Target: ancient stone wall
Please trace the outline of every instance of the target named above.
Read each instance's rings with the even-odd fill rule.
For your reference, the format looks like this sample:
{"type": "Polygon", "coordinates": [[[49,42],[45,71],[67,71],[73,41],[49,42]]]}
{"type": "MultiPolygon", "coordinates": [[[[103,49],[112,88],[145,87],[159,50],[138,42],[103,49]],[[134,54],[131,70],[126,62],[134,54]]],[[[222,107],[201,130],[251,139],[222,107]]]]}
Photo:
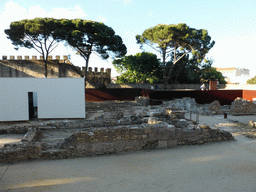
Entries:
{"type": "Polygon", "coordinates": [[[94,128],[86,130],[77,131],[65,140],[62,144],[59,150],[51,151],[44,151],[43,143],[37,142],[33,142],[33,139],[36,135],[34,129],[30,129],[30,133],[26,135],[26,139],[24,139],[22,143],[7,145],[0,149],[0,162],[9,162],[36,159],[58,159],[93,155],[97,155],[113,153],[117,153],[125,151],[133,151],[147,149],[169,148],[180,145],[201,144],[206,142],[210,142],[230,140],[235,140],[231,133],[216,129],[212,129],[206,126],[195,128],[190,130],[177,128],[175,129],[163,123],[164,124],[142,124],[100,128],[94,128]]]}
{"type": "MultiPolygon", "coordinates": [[[[108,84],[111,83],[111,68],[107,68],[104,72],[104,68],[100,68],[100,70],[99,72],[97,67],[95,67],[93,72],[92,67],[89,67],[87,72],[87,76],[88,82],[86,88],[96,88],[107,87],[108,84]]],[[[82,71],[83,76],[84,76],[84,72],[85,68],[83,66],[82,71]]]]}
{"type": "Polygon", "coordinates": [[[196,103],[195,99],[193,98],[185,97],[182,99],[177,99],[169,101],[165,101],[163,102],[163,106],[164,106],[171,109],[185,110],[189,111],[203,115],[212,115],[223,114],[223,111],[219,101],[215,101],[209,104],[204,104],[204,105],[196,103]]]}
{"type": "MultiPolygon", "coordinates": [[[[21,56],[17,56],[16,60],[14,56],[10,56],[9,61],[7,57],[8,56],[3,56],[1,61],[0,59],[0,77],[29,77],[44,78],[45,76],[45,67],[42,56],[38,59],[37,60],[37,56],[32,56],[31,60],[28,55],[24,57],[24,58],[21,56]]],[[[62,60],[61,61],[60,56],[56,56],[56,59],[53,59],[52,56],[49,56],[48,61],[48,78],[68,77],[81,78],[82,74],[80,68],[73,65],[67,58],[67,56],[63,56],[62,60]]]]}
{"type": "Polygon", "coordinates": [[[232,102],[230,110],[230,113],[239,115],[240,114],[255,114],[256,112],[256,104],[252,102],[241,98],[237,98],[234,102],[232,102]]]}

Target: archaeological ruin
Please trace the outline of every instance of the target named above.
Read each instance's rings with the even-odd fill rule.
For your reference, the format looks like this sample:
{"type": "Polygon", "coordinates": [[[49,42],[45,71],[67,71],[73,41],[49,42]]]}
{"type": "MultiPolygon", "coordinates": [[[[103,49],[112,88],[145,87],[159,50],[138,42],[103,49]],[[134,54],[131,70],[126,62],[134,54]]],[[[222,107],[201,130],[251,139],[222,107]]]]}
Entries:
{"type": "MultiPolygon", "coordinates": [[[[50,118],[20,122],[0,122],[0,163],[9,163],[32,160],[45,159],[59,159],[108,154],[116,154],[141,150],[163,149],[172,148],[183,145],[192,145],[223,141],[234,140],[232,133],[215,127],[200,124],[200,116],[209,116],[218,115],[223,118],[227,115],[249,115],[256,114],[256,106],[254,102],[256,95],[255,90],[217,90],[201,91],[197,89],[198,85],[170,85],[170,90],[152,90],[150,85],[126,85],[110,84],[111,70],[94,68],[94,72],[89,66],[88,73],[88,82],[85,91],[86,118],[74,117],[64,119],[50,118]],[[188,118],[188,114],[194,114],[196,118],[188,118]]],[[[44,65],[42,58],[38,59],[34,56],[30,59],[27,55],[24,59],[19,55],[16,60],[13,55],[8,59],[5,55],[0,62],[0,77],[9,79],[25,77],[44,78],[44,65]]],[[[73,65],[65,55],[62,60],[57,56],[54,60],[50,55],[48,67],[48,78],[80,78],[84,76],[83,69],[73,65]]],[[[238,124],[233,123],[239,133],[251,138],[256,138],[256,121],[251,121],[240,129],[238,124]]],[[[64,109],[66,114],[71,111],[64,109]]],[[[77,106],[73,110],[81,109],[77,106]]]]}
{"type": "MultiPolygon", "coordinates": [[[[161,105],[151,106],[146,101],[140,102],[146,98],[136,98],[136,101],[116,101],[96,102],[86,103],[87,109],[87,118],[84,120],[50,120],[20,123],[14,124],[1,124],[0,135],[0,139],[12,136],[18,138],[15,143],[3,143],[0,147],[0,162],[2,163],[41,159],[58,159],[80,157],[95,155],[112,154],[140,150],[145,150],[171,148],[176,146],[202,144],[208,142],[214,142],[230,140],[234,140],[232,134],[226,131],[218,129],[213,129],[208,126],[199,126],[197,122],[185,118],[186,108],[184,104],[193,108],[193,101],[185,97],[183,104],[178,104],[174,106],[172,100],[161,105]]],[[[215,110],[219,112],[220,109],[216,106],[215,110]]]]}

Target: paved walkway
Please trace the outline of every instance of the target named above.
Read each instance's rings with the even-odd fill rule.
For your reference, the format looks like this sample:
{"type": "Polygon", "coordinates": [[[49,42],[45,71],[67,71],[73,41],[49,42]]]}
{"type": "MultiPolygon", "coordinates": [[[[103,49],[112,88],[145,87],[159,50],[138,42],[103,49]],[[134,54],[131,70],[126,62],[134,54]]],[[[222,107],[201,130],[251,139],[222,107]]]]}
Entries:
{"type": "MultiPolygon", "coordinates": [[[[201,145],[181,146],[169,149],[160,150],[144,151],[119,155],[115,155],[91,157],[61,160],[39,161],[22,163],[9,165],[0,165],[0,192],[30,192],[39,191],[56,192],[60,191],[64,192],[73,191],[79,192],[90,191],[137,191],[135,192],[146,191],[197,192],[229,191],[236,192],[251,192],[256,191],[256,140],[247,138],[241,135],[234,136],[238,141],[231,141],[205,144],[201,145]]],[[[222,123],[224,129],[232,129],[232,126],[227,126],[230,121],[219,116],[200,116],[200,124],[207,124],[211,126],[215,124],[222,123]]],[[[241,121],[245,119],[240,116],[241,121]]]]}

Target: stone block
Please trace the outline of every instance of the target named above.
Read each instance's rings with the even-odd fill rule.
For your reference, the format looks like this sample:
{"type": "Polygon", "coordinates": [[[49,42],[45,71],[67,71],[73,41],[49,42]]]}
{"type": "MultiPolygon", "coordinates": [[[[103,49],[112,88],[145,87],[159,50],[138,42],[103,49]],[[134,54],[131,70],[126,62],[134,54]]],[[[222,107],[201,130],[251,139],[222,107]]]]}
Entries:
{"type": "Polygon", "coordinates": [[[135,97],[135,101],[139,103],[144,106],[145,106],[149,105],[149,101],[150,99],[146,97],[138,96],[139,97],[135,97]]]}
{"type": "Polygon", "coordinates": [[[174,147],[178,145],[178,140],[176,139],[172,140],[168,140],[167,143],[167,147],[174,147]]]}
{"type": "Polygon", "coordinates": [[[188,122],[184,119],[178,119],[178,122],[176,124],[177,127],[182,128],[186,128],[188,126],[188,122]]]}
{"type": "Polygon", "coordinates": [[[148,120],[148,124],[156,124],[158,119],[157,117],[150,117],[148,120]]]}
{"type": "Polygon", "coordinates": [[[91,151],[92,145],[91,143],[78,143],[76,147],[78,151],[91,151]]]}
{"type": "Polygon", "coordinates": [[[63,58],[63,60],[68,60],[68,56],[66,55],[64,55],[63,58]]]}
{"type": "Polygon", "coordinates": [[[15,56],[10,56],[10,60],[15,60],[15,56]]]}
{"type": "Polygon", "coordinates": [[[170,131],[175,131],[175,126],[174,125],[170,125],[170,124],[165,128],[170,131]]]}
{"type": "Polygon", "coordinates": [[[2,60],[7,60],[7,56],[2,56],[2,60]]]}
{"type": "Polygon", "coordinates": [[[60,55],[57,55],[55,56],[56,60],[60,60],[60,55]]]}
{"type": "Polygon", "coordinates": [[[254,128],[255,126],[255,122],[254,121],[250,121],[249,120],[248,125],[250,128],[254,128]]]}
{"type": "Polygon", "coordinates": [[[142,135],[141,137],[142,139],[146,139],[147,137],[147,135],[142,135]]]}
{"type": "Polygon", "coordinates": [[[29,60],[29,56],[25,56],[25,60],[29,60]]]}
{"type": "Polygon", "coordinates": [[[151,127],[145,127],[143,130],[144,133],[146,134],[151,133],[152,129],[151,131],[151,127]]]}
{"type": "Polygon", "coordinates": [[[109,76],[111,73],[111,68],[107,68],[106,71],[106,72],[109,76]]]}
{"type": "Polygon", "coordinates": [[[17,56],[17,60],[22,60],[22,56],[17,56]]]}
{"type": "Polygon", "coordinates": [[[177,129],[175,129],[175,137],[178,138],[184,137],[183,132],[183,130],[179,128],[177,129]]]}
{"type": "Polygon", "coordinates": [[[138,135],[131,135],[130,138],[132,140],[136,140],[138,137],[138,135]]]}
{"type": "Polygon", "coordinates": [[[32,60],[37,60],[37,56],[32,56],[32,60]]]}
{"type": "Polygon", "coordinates": [[[124,140],[129,140],[130,138],[130,136],[129,135],[125,135],[124,138],[124,140]]]}
{"type": "Polygon", "coordinates": [[[155,124],[158,129],[160,128],[161,129],[167,128],[169,125],[169,124],[163,121],[157,121],[156,124],[155,124]]]}
{"type": "Polygon", "coordinates": [[[158,141],[158,148],[167,148],[167,141],[158,141]]]}
{"type": "Polygon", "coordinates": [[[114,138],[116,139],[114,140],[118,141],[122,139],[121,136],[118,136],[114,138]]]}

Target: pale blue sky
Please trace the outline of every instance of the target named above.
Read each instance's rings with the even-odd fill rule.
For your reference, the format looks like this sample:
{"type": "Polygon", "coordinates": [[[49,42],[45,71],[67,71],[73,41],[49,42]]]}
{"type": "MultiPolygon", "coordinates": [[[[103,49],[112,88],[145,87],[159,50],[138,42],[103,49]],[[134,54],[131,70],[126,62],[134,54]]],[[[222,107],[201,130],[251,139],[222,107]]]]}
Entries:
{"type": "MultiPolygon", "coordinates": [[[[160,23],[172,24],[185,23],[191,27],[199,29],[206,29],[216,44],[212,49],[207,56],[213,58],[215,67],[232,67],[249,68],[252,75],[256,74],[255,60],[256,52],[254,48],[256,41],[256,0],[156,0],[88,0],[75,0],[71,1],[63,0],[62,1],[56,0],[39,0],[0,0],[0,18],[1,22],[0,33],[0,41],[2,45],[0,48],[0,55],[30,55],[39,55],[34,50],[22,49],[15,51],[12,44],[6,37],[3,30],[9,27],[10,22],[25,19],[31,19],[37,17],[72,18],[79,18],[100,21],[113,28],[117,34],[121,36],[128,50],[127,55],[134,54],[141,51],[136,43],[135,36],[143,33],[143,31],[160,23]]],[[[56,50],[52,52],[53,57],[56,55],[65,55],[70,54],[72,63],[79,66],[84,66],[84,60],[75,54],[75,52],[63,46],[59,46],[56,50]]],[[[103,61],[95,56],[90,59],[89,65],[92,67],[107,68],[112,67],[111,60],[103,61]]],[[[112,76],[118,75],[112,68],[112,76]]]]}

